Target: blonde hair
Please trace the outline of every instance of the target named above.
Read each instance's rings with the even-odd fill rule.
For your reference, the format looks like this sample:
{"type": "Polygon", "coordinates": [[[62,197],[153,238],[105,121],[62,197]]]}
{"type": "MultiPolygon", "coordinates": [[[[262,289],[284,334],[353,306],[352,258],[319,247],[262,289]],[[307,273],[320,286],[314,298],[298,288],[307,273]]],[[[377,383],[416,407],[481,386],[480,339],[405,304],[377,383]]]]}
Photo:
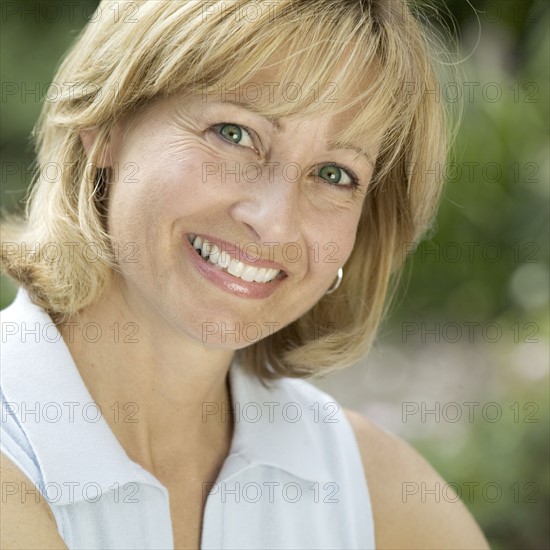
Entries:
{"type": "Polygon", "coordinates": [[[432,50],[438,39],[404,0],[277,0],[247,0],[215,2],[159,0],[103,1],[60,66],[53,81],[60,97],[44,106],[34,131],[38,166],[23,217],[7,216],[3,223],[4,241],[89,247],[93,242],[97,261],[90,262],[85,254],[64,255],[54,263],[38,250],[36,254],[18,254],[19,247],[2,246],[2,270],[27,289],[32,299],[60,322],[99,299],[118,265],[106,227],[109,171],[97,168],[115,122],[141,109],[155,99],[184,91],[194,93],[215,90],[222,81],[228,91],[251,78],[275,53],[291,52],[280,65],[279,82],[299,82],[302,89],[316,92],[298,95],[291,101],[276,101],[262,107],[262,115],[277,117],[316,115],[325,111],[341,112],[356,104],[362,111],[337,139],[348,142],[352,136],[383,136],[358,229],[356,244],[346,265],[342,285],[294,322],[262,340],[236,352],[241,361],[261,378],[321,376],[332,370],[350,365],[367,355],[397,283],[405,257],[403,245],[418,242],[432,223],[444,184],[433,169],[446,161],[450,141],[448,112],[437,93],[438,65],[432,50]],[[96,128],[97,138],[87,157],[80,136],[81,130],[96,128]],[[335,82],[347,101],[336,104],[331,100],[335,82]],[[54,163],[60,170],[53,182],[44,169],[54,163]]]}

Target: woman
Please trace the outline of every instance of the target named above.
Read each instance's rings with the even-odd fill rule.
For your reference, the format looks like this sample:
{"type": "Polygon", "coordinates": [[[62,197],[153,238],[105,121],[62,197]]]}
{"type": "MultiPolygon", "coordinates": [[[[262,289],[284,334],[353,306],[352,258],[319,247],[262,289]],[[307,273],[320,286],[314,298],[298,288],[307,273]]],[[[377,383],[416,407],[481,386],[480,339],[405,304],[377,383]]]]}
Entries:
{"type": "Polygon", "coordinates": [[[103,2],[64,61],[54,81],[61,95],[45,107],[36,129],[39,171],[28,205],[27,220],[4,223],[3,268],[22,286],[14,304],[4,311],[2,480],[9,484],[2,543],[11,548],[488,548],[483,535],[461,502],[404,498],[404,486],[431,487],[444,481],[413,449],[303,380],[351,364],[368,352],[402,262],[403,243],[417,242],[432,221],[442,185],[427,169],[445,158],[447,147],[445,116],[437,97],[425,91],[435,89],[436,77],[428,46],[429,36],[401,0],[249,1],[233,2],[103,2]],[[26,338],[28,326],[38,327],[37,338],[26,338]],[[22,243],[39,243],[30,255],[22,243]],[[37,404],[37,414],[28,414],[27,403],[37,404]]]}

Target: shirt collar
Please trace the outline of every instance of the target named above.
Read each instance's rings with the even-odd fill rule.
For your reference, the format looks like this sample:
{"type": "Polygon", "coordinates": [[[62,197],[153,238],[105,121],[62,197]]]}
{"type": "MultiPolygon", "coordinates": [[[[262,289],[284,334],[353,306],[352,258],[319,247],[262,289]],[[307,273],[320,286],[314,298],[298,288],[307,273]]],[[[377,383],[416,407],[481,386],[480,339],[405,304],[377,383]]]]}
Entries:
{"type": "Polygon", "coordinates": [[[304,380],[286,378],[270,381],[267,388],[263,386],[257,376],[250,373],[235,362],[230,372],[230,378],[235,424],[235,430],[230,452],[244,458],[251,464],[263,464],[284,470],[297,477],[313,482],[330,481],[334,473],[330,471],[327,464],[322,458],[328,452],[322,446],[328,439],[327,432],[336,430],[339,419],[333,419],[331,424],[322,422],[328,415],[324,405],[323,394],[304,380]]]}
{"type": "MultiPolygon", "coordinates": [[[[13,414],[23,429],[36,456],[44,482],[69,487],[71,483],[95,483],[106,491],[114,485],[135,481],[154,485],[166,493],[166,489],[152,474],[130,459],[101,414],[96,414],[98,410],[59,331],[46,311],[32,302],[24,289],[20,288],[13,304],[1,312],[2,336],[1,365],[2,390],[6,401],[2,415],[13,414]]],[[[257,465],[266,465],[282,469],[297,477],[312,481],[330,480],[330,474],[323,460],[307,461],[304,457],[322,457],[320,430],[328,425],[314,421],[316,402],[312,386],[300,380],[284,379],[272,381],[266,389],[257,377],[235,361],[230,368],[229,377],[234,414],[234,432],[229,454],[217,479],[221,482],[249,467],[257,465]]],[[[55,504],[66,504],[76,497],[65,490],[55,504]]]]}

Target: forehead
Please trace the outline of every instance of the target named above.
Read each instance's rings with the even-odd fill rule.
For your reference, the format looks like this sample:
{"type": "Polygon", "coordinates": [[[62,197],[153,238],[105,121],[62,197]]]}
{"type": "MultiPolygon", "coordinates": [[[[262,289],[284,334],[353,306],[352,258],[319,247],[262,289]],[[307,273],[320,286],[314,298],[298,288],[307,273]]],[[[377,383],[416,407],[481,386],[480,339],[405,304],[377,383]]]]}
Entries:
{"type": "Polygon", "coordinates": [[[300,56],[300,50],[281,52],[273,55],[258,69],[240,81],[222,80],[203,89],[203,101],[231,105],[236,104],[270,120],[281,131],[286,123],[302,120],[320,120],[328,125],[334,141],[345,143],[357,142],[365,152],[378,142],[382,132],[376,128],[376,122],[372,112],[373,107],[364,93],[372,84],[372,71],[361,71],[356,65],[348,63],[349,57],[343,57],[331,72],[326,72],[322,78],[313,78],[315,71],[298,71],[288,67],[289,59],[300,56]]]}

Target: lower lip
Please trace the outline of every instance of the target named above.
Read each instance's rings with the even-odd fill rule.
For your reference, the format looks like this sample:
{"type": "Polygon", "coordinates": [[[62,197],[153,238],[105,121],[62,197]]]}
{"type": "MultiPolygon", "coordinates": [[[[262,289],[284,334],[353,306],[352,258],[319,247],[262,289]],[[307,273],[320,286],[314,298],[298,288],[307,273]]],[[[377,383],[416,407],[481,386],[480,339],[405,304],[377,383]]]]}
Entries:
{"type": "Polygon", "coordinates": [[[268,283],[264,283],[248,282],[235,277],[227,272],[223,271],[210,262],[203,259],[189,242],[186,235],[184,238],[184,246],[187,253],[201,275],[220,288],[228,292],[245,298],[260,299],[266,298],[273,294],[284,280],[284,278],[274,280],[268,283]]]}

